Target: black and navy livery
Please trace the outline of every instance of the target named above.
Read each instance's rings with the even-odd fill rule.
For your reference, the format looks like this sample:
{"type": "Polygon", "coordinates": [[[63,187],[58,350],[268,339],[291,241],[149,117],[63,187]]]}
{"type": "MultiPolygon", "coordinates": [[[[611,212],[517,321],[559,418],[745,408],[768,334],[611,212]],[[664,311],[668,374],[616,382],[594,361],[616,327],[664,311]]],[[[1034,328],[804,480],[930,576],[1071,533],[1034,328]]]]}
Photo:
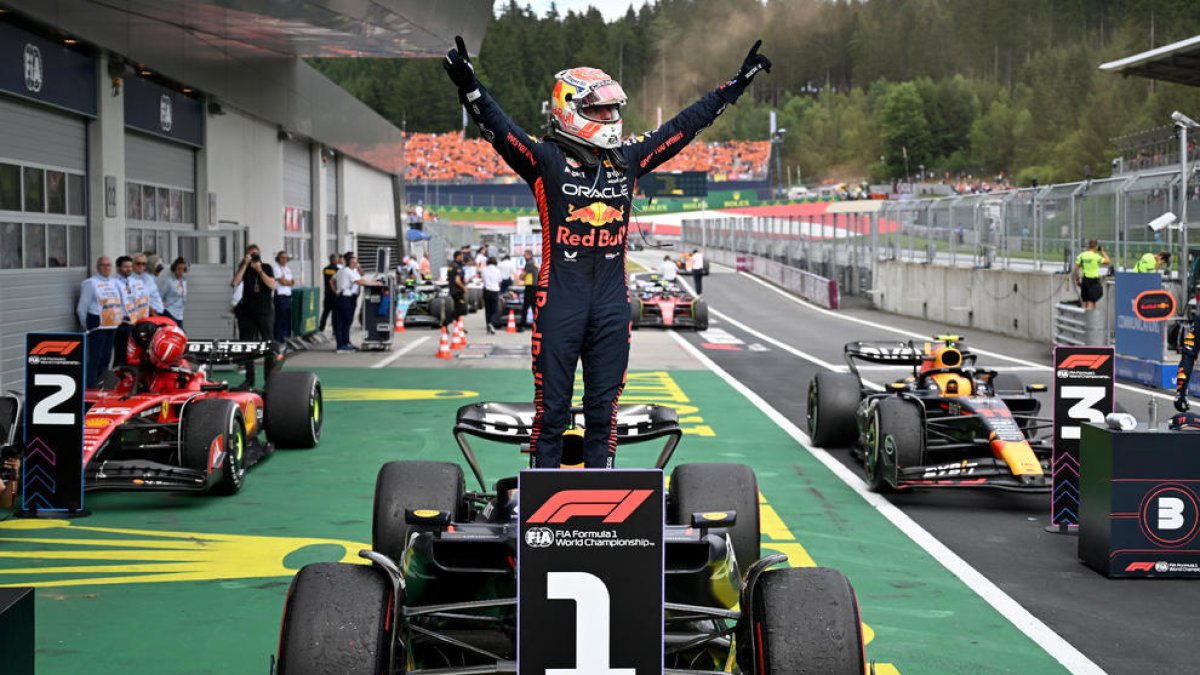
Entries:
{"type": "Polygon", "coordinates": [[[1176,397],[1174,403],[1176,409],[1181,413],[1189,410],[1187,394],[1193,369],[1200,349],[1197,342],[1197,335],[1200,335],[1200,314],[1197,315],[1183,337],[1180,351],[1181,357],[1177,372],[1176,397]]]}
{"type": "Polygon", "coordinates": [[[625,254],[635,181],[673,157],[742,94],[753,75],[771,64],[753,49],[740,73],[720,88],[707,94],[656,130],[609,149],[588,146],[553,129],[539,142],[516,125],[477,80],[461,45],[449,51],[444,66],[459,89],[461,101],[487,141],[533,190],[542,226],[542,260],[538,277],[532,346],[536,414],[530,439],[537,467],[558,468],[562,459],[562,433],[568,426],[577,363],[582,359],[584,384],[583,406],[586,423],[584,458],[588,468],[612,467],[616,446],[615,417],[628,363],[630,311],[625,266],[625,254]]]}

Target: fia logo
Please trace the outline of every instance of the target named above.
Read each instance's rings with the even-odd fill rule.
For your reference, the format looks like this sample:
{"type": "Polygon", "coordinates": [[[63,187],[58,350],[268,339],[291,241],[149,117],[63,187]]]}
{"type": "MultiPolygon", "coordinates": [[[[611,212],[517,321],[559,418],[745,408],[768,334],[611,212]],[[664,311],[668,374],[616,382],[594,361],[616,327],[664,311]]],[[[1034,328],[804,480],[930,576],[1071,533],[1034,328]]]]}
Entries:
{"type": "Polygon", "coordinates": [[[160,97],[160,126],[163,132],[169,133],[173,125],[173,103],[171,98],[165,94],[160,97]]]}
{"type": "Polygon", "coordinates": [[[535,527],[527,530],[525,534],[525,541],[526,545],[532,548],[547,548],[553,544],[553,533],[550,528],[542,527],[535,527]]]}
{"type": "Polygon", "coordinates": [[[43,84],[43,63],[42,56],[38,47],[32,44],[26,44],[23,57],[25,85],[28,91],[35,93],[41,92],[43,84]]]}

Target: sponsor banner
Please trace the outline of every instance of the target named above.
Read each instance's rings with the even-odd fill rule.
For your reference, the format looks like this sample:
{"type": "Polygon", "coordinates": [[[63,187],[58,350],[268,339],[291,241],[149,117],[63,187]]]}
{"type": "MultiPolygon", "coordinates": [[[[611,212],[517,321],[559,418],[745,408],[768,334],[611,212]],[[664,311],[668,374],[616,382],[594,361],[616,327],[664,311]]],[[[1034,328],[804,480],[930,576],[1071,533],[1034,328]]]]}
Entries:
{"type": "Polygon", "coordinates": [[[29,333],[26,337],[24,448],[22,467],[22,510],[29,512],[59,511],[64,512],[81,512],[83,508],[83,440],[84,428],[85,356],[84,336],[80,334],[54,333],[29,333]]]}
{"type": "Polygon", "coordinates": [[[1079,465],[1081,426],[1085,422],[1104,424],[1105,416],[1113,411],[1115,399],[1113,391],[1114,375],[1114,352],[1112,347],[1093,347],[1059,346],[1054,349],[1055,377],[1053,400],[1054,423],[1052,473],[1051,521],[1054,525],[1079,525],[1079,465]]]}
{"type": "MultiPolygon", "coordinates": [[[[1152,291],[1161,291],[1161,277],[1156,274],[1117,272],[1114,288],[1114,304],[1116,316],[1116,353],[1151,361],[1162,361],[1164,357],[1164,326],[1161,319],[1147,320],[1140,317],[1137,309],[1139,297],[1153,300],[1153,296],[1145,296],[1152,291]]],[[[1160,308],[1146,307],[1151,311],[1161,311],[1160,308]]],[[[1147,305],[1160,304],[1150,301],[1147,305]]]]}
{"type": "Polygon", "coordinates": [[[1149,322],[1155,322],[1166,321],[1174,315],[1176,307],[1176,302],[1174,296],[1163,288],[1141,292],[1134,300],[1134,313],[1139,319],[1149,322]]]}
{"type": "Polygon", "coordinates": [[[197,98],[149,79],[131,74],[125,78],[124,101],[125,126],[159,137],[199,147],[204,145],[204,115],[202,102],[197,98]]]}
{"type": "Polygon", "coordinates": [[[522,675],[582,672],[662,673],[663,657],[664,484],[661,470],[527,470],[520,473],[521,516],[518,547],[518,672],[522,675]]]}

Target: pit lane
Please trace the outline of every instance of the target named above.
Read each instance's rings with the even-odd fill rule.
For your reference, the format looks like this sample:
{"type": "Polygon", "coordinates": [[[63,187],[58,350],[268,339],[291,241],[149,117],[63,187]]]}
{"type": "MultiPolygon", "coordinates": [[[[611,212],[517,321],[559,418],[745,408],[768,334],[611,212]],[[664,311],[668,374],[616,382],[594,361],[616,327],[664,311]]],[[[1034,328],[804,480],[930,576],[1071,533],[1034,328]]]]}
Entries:
{"type": "MultiPolygon", "coordinates": [[[[1191,646],[1196,606],[1200,606],[1200,586],[1182,581],[1160,580],[1138,583],[1105,579],[1077,561],[1077,537],[1044,532],[1049,514],[1048,496],[1013,494],[994,491],[928,491],[886,496],[889,501],[1054,632],[1042,637],[1052,642],[1059,636],[1107,672],[1167,673],[1191,670],[1194,659],[1191,646]]],[[[704,335],[682,332],[678,335],[763,398],[789,420],[804,430],[807,386],[812,376],[825,366],[843,367],[843,344],[852,340],[904,340],[949,332],[965,336],[970,346],[981,351],[979,366],[1016,373],[1028,383],[1052,384],[1049,349],[1044,345],[886,314],[861,307],[829,312],[799,302],[759,280],[718,267],[703,284],[720,344],[715,344],[704,335]]],[[[1117,387],[1118,404],[1145,421],[1151,400],[1156,401],[1160,421],[1171,413],[1169,396],[1132,386],[1117,387]]],[[[861,468],[846,448],[828,448],[831,455],[861,478],[861,468]]],[[[867,370],[863,377],[887,383],[897,372],[867,370]]]]}

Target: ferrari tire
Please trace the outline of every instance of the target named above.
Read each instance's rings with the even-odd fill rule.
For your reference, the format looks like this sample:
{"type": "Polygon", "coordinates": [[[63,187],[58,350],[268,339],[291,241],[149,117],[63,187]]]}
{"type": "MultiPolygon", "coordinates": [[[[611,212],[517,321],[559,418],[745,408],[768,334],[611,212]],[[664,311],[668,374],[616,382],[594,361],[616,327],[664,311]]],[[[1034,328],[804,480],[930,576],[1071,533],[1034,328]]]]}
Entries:
{"type": "Polygon", "coordinates": [[[246,471],[245,456],[247,442],[245,423],[241,408],[232,400],[214,398],[201,400],[184,407],[181,436],[182,458],[185,467],[207,473],[213,470],[219,471],[216,482],[210,483],[209,489],[214,493],[227,495],[237,493],[243,485],[246,471]],[[217,452],[221,453],[219,469],[211,466],[213,445],[218,443],[217,452]]]}
{"type": "Polygon", "coordinates": [[[736,522],[729,532],[740,573],[744,574],[752,563],[760,559],[760,519],[757,478],[752,469],[744,464],[681,464],[672,471],[669,490],[670,498],[669,523],[689,525],[693,513],[732,510],[736,512],[736,522]]]}
{"type": "Polygon", "coordinates": [[[322,390],[318,377],[313,372],[276,372],[269,379],[264,392],[264,425],[268,440],[278,447],[295,448],[313,448],[319,442],[323,425],[324,413],[322,390]]]}
{"type": "MultiPolygon", "coordinates": [[[[394,628],[389,614],[394,602],[391,584],[382,571],[372,566],[340,563],[318,563],[305,566],[294,577],[288,590],[281,629],[277,675],[324,675],[330,673],[350,675],[377,675],[388,671],[388,651],[394,628]]],[[[402,656],[395,661],[404,664],[402,656]]]]}
{"type": "Polygon", "coordinates": [[[851,374],[822,371],[816,374],[810,383],[807,398],[807,417],[809,434],[814,444],[823,447],[843,447],[851,445],[858,436],[857,411],[861,397],[861,390],[858,378],[851,374]]]}
{"type": "Polygon", "coordinates": [[[373,508],[372,549],[396,560],[400,558],[408,542],[410,527],[405,521],[405,510],[429,509],[458,514],[462,505],[465,488],[464,476],[461,467],[454,463],[427,461],[395,461],[384,464],[377,476],[373,508]]]}
{"type": "Polygon", "coordinates": [[[696,331],[707,331],[709,322],[709,312],[706,301],[696,298],[693,302],[693,316],[694,326],[696,331]]]}
{"type": "MultiPolygon", "coordinates": [[[[841,572],[828,568],[787,568],[766,571],[760,578],[754,590],[753,609],[753,630],[757,643],[760,668],[754,672],[769,675],[860,675],[866,671],[863,634],[857,597],[849,581],[841,572]]],[[[749,672],[750,664],[741,664],[744,672],[749,672]]]]}
{"type": "Polygon", "coordinates": [[[886,466],[891,465],[900,468],[919,465],[923,462],[924,432],[922,416],[917,404],[897,397],[890,397],[879,400],[868,420],[864,456],[866,479],[869,489],[876,492],[886,492],[896,487],[887,480],[886,466]]]}
{"type": "Polygon", "coordinates": [[[641,299],[637,298],[632,298],[630,302],[631,328],[633,330],[638,330],[640,327],[640,322],[643,312],[643,304],[641,299]]]}

